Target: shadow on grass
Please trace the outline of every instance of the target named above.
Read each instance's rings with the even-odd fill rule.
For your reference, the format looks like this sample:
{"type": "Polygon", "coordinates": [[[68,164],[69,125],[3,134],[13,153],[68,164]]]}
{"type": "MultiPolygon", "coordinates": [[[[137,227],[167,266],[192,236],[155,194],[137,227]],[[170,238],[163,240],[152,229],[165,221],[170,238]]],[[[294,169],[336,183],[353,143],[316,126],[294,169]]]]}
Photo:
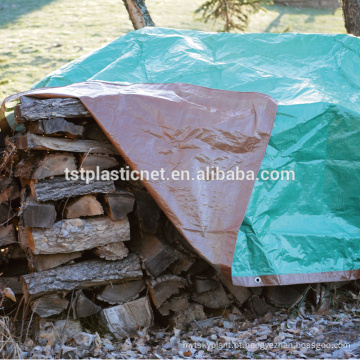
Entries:
{"type": "Polygon", "coordinates": [[[4,28],[8,24],[13,22],[17,19],[26,14],[34,11],[39,9],[44,6],[56,0],[16,0],[12,1],[8,0],[0,0],[0,28],[4,28]]]}
{"type": "Polygon", "coordinates": [[[333,15],[336,9],[325,9],[303,8],[294,7],[288,6],[275,5],[271,6],[265,6],[266,9],[278,12],[278,16],[271,22],[265,30],[265,32],[271,32],[272,29],[280,25],[281,18],[285,15],[307,15],[308,17],[305,23],[312,23],[316,21],[317,16],[329,15],[333,15]]]}

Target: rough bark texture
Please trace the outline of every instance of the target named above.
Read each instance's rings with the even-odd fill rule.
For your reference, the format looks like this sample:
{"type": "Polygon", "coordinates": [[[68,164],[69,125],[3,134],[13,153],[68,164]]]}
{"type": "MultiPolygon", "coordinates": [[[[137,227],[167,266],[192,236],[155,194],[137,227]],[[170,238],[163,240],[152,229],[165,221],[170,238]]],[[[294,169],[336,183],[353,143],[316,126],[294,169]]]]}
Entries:
{"type": "Polygon", "coordinates": [[[114,335],[116,337],[120,339],[127,338],[132,335],[135,335],[138,329],[145,327],[145,328],[150,327],[153,323],[153,315],[150,303],[147,297],[144,297],[125,304],[102,310],[101,315],[103,321],[108,328],[114,335]]]}
{"type": "Polygon", "coordinates": [[[39,202],[43,202],[51,200],[59,200],[63,198],[66,198],[93,193],[112,193],[115,189],[114,182],[110,180],[106,181],[97,180],[89,182],[89,184],[82,180],[70,181],[66,181],[65,177],[56,177],[52,179],[41,180],[37,182],[33,181],[30,184],[32,196],[39,202]]]}
{"type": "Polygon", "coordinates": [[[16,140],[16,145],[18,149],[23,150],[39,150],[60,151],[64,151],[86,153],[116,154],[117,152],[113,146],[108,142],[101,142],[92,140],[88,140],[70,139],[62,138],[46,137],[37,135],[30,133],[25,134],[27,135],[19,136],[16,140]]]}
{"type": "Polygon", "coordinates": [[[130,227],[127,219],[117,221],[113,221],[107,217],[99,217],[88,219],[71,219],[59,221],[50,229],[31,229],[31,234],[29,242],[30,247],[34,254],[45,254],[68,253],[86,250],[116,242],[130,240],[130,227]]]}
{"type": "Polygon", "coordinates": [[[62,118],[54,118],[56,119],[42,120],[37,121],[29,123],[29,131],[32,133],[42,135],[59,135],[63,134],[69,137],[75,137],[82,136],[84,132],[84,126],[75,124],[62,118]]]}
{"type": "Polygon", "coordinates": [[[98,260],[83,262],[71,265],[66,265],[62,267],[41,272],[29,274],[22,277],[23,286],[23,290],[27,297],[32,296],[36,297],[48,293],[66,291],[70,291],[76,289],[104,285],[110,282],[118,282],[122,280],[138,279],[143,276],[138,258],[133,253],[125,259],[117,261],[109,262],[98,260]]]}
{"type": "Polygon", "coordinates": [[[129,14],[129,16],[135,30],[148,26],[155,26],[154,22],[153,22],[145,4],[145,0],[123,0],[125,7],[129,14]]]}
{"type": "Polygon", "coordinates": [[[356,36],[360,36],[360,0],[342,0],[342,5],[345,22],[345,26],[348,33],[356,36]]]}
{"type": "Polygon", "coordinates": [[[15,121],[18,123],[23,123],[29,121],[34,121],[51,119],[56,118],[91,118],[91,115],[80,101],[81,100],[68,98],[64,99],[59,98],[45,99],[39,99],[22,96],[20,99],[21,104],[16,106],[14,112],[15,121]]]}

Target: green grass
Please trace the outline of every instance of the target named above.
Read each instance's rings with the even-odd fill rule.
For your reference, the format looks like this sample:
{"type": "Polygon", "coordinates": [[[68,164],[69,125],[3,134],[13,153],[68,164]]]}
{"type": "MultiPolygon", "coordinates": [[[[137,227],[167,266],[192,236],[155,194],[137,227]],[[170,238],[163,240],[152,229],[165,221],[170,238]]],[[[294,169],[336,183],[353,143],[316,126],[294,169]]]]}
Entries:
{"type": "MultiPolygon", "coordinates": [[[[72,60],[103,45],[132,30],[130,21],[121,0],[0,0],[0,99],[17,92],[28,90],[33,84],[55,69],[72,60]]],[[[332,33],[345,33],[341,10],[339,9],[334,13],[328,10],[300,9],[276,6],[269,6],[265,12],[258,13],[252,18],[248,31],[253,32],[282,32],[286,31],[299,32],[332,33]]],[[[194,11],[204,0],[146,0],[149,10],[157,26],[208,31],[216,31],[221,29],[221,24],[205,24],[195,20],[194,11]]]]}

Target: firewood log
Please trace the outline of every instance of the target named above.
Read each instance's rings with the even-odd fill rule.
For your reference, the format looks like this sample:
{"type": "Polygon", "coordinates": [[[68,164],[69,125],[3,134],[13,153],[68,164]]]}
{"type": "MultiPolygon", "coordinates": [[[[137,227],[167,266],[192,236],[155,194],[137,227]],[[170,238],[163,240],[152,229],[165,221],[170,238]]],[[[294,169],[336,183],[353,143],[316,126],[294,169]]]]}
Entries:
{"type": "Polygon", "coordinates": [[[109,180],[105,181],[97,180],[91,181],[87,185],[85,181],[80,180],[72,181],[73,180],[66,181],[65,177],[56,177],[52,179],[46,179],[37,181],[33,180],[30,181],[31,194],[36,201],[43,202],[51,200],[57,200],[65,198],[94,193],[110,193],[115,191],[114,181],[109,180]]]}
{"type": "Polygon", "coordinates": [[[102,142],[91,140],[70,139],[49,137],[41,136],[30,133],[26,133],[28,134],[17,137],[16,142],[16,147],[20,150],[37,150],[60,151],[64,151],[80,153],[92,153],[113,154],[117,154],[116,149],[108,142],[102,142]]]}
{"type": "Polygon", "coordinates": [[[179,293],[180,289],[186,287],[186,280],[178,276],[172,275],[165,275],[151,281],[147,284],[152,301],[157,308],[159,307],[168,299],[173,295],[179,293]]]}
{"type": "Polygon", "coordinates": [[[22,123],[30,121],[46,120],[59,117],[66,118],[90,118],[92,117],[83,104],[78,99],[66,98],[62,98],[40,99],[22,96],[20,99],[21,104],[16,106],[14,110],[14,118],[17,123],[22,123]]]}
{"type": "Polygon", "coordinates": [[[105,203],[105,207],[107,212],[111,219],[115,220],[124,219],[127,215],[129,213],[133,210],[135,199],[131,193],[124,190],[118,190],[113,193],[104,195],[105,203]]]}
{"type": "Polygon", "coordinates": [[[68,153],[56,153],[50,154],[42,151],[40,152],[31,153],[26,157],[22,158],[20,162],[16,165],[15,176],[17,177],[31,179],[42,179],[55,176],[64,176],[65,172],[65,169],[72,171],[77,169],[75,162],[74,154],[68,153]]]}
{"type": "Polygon", "coordinates": [[[100,260],[95,260],[87,261],[52,269],[41,272],[24,275],[22,278],[23,291],[27,299],[31,296],[35,298],[49,293],[65,291],[69,291],[82,288],[89,288],[127,280],[142,278],[142,273],[139,261],[136,255],[130,254],[127,258],[117,261],[108,262],[100,260]]]}
{"type": "Polygon", "coordinates": [[[98,168],[101,170],[108,169],[119,166],[119,164],[115,158],[115,157],[109,155],[103,154],[82,154],[79,158],[78,162],[79,166],[79,169],[83,168],[85,170],[90,170],[94,171],[98,168]]]}
{"type": "Polygon", "coordinates": [[[102,301],[104,301],[112,305],[117,304],[123,304],[130,301],[134,300],[138,297],[140,292],[145,288],[144,281],[142,280],[138,280],[134,281],[131,281],[115,285],[108,285],[98,294],[97,298],[102,301]]]}
{"type": "Polygon", "coordinates": [[[36,121],[28,123],[28,129],[31,133],[39,135],[55,136],[59,136],[64,135],[70,138],[76,138],[82,136],[84,132],[84,126],[72,123],[73,122],[68,121],[63,118],[53,118],[55,119],[41,120],[36,121]]]}
{"type": "Polygon", "coordinates": [[[128,241],[130,238],[130,229],[128,219],[114,221],[106,217],[97,217],[86,219],[69,219],[56,222],[51,229],[44,229],[34,228],[30,229],[30,233],[29,246],[34,254],[54,254],[75,252],[93,248],[121,241],[128,241]]]}
{"type": "Polygon", "coordinates": [[[61,297],[57,294],[49,294],[51,295],[46,295],[30,303],[32,310],[42,318],[44,318],[59,314],[68,307],[69,301],[61,297]]]}
{"type": "Polygon", "coordinates": [[[82,318],[93,315],[97,313],[101,310],[101,307],[95,304],[89,299],[85,296],[82,290],[81,290],[76,291],[74,302],[73,300],[72,304],[73,314],[74,319],[82,318]]]}
{"type": "Polygon", "coordinates": [[[65,208],[64,214],[67,219],[75,218],[91,216],[95,216],[104,214],[104,211],[100,203],[94,195],[87,195],[76,198],[73,198],[69,200],[65,208]]]}
{"type": "Polygon", "coordinates": [[[130,336],[135,335],[139,328],[147,328],[153,325],[153,319],[154,321],[152,310],[147,296],[128,303],[101,310],[101,317],[103,322],[116,338],[120,339],[127,338],[130,336]]]}
{"type": "Polygon", "coordinates": [[[128,245],[131,250],[139,255],[142,259],[147,270],[152,277],[156,278],[161,274],[176,260],[176,256],[168,246],[163,242],[155,235],[150,233],[142,232],[137,232],[133,231],[132,238],[128,245]]]}
{"type": "Polygon", "coordinates": [[[17,243],[17,238],[15,229],[13,225],[11,224],[9,225],[0,227],[0,247],[7,246],[12,244],[17,243]]]}

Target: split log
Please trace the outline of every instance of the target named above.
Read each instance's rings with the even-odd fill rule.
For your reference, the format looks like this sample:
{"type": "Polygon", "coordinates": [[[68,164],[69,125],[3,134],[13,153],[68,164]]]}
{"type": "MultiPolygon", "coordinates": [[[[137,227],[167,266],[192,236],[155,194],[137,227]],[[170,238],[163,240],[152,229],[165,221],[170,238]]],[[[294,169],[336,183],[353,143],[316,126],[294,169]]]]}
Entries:
{"type": "Polygon", "coordinates": [[[21,103],[22,104],[15,106],[14,113],[15,122],[22,123],[29,121],[46,120],[59,117],[72,119],[83,118],[91,118],[92,116],[81,102],[79,99],[63,98],[39,99],[23,96],[19,98],[21,103]]]}
{"type": "Polygon", "coordinates": [[[69,219],[90,216],[95,216],[104,214],[104,211],[99,201],[97,201],[96,197],[92,195],[86,195],[81,197],[77,198],[70,199],[67,204],[64,212],[65,218],[69,219]]]}
{"type": "Polygon", "coordinates": [[[52,200],[59,200],[63,198],[66,198],[93,193],[110,193],[115,191],[114,181],[109,180],[105,181],[97,180],[92,181],[88,184],[84,181],[80,180],[72,181],[71,180],[67,181],[64,177],[54,177],[56,178],[36,181],[31,180],[30,185],[32,195],[35,200],[41,202],[52,200]]]}
{"type": "Polygon", "coordinates": [[[201,277],[195,277],[193,280],[195,290],[197,294],[203,293],[217,288],[222,285],[221,284],[220,282],[212,279],[201,277]]]}
{"type": "Polygon", "coordinates": [[[27,227],[24,227],[20,225],[18,227],[18,240],[19,244],[23,250],[25,250],[29,248],[30,239],[31,233],[31,229],[27,227]]]}
{"type": "Polygon", "coordinates": [[[3,225],[7,225],[8,221],[12,217],[14,213],[7,202],[5,202],[0,204],[0,227],[3,223],[3,225]]]}
{"type": "Polygon", "coordinates": [[[80,165],[79,164],[79,169],[89,170],[96,171],[97,167],[101,172],[101,170],[108,169],[119,166],[119,164],[115,158],[115,157],[104,154],[93,154],[89,155],[87,154],[83,154],[80,158],[78,162],[80,165]]]}
{"type": "Polygon", "coordinates": [[[38,150],[61,151],[88,153],[118,154],[116,150],[109,142],[102,142],[91,140],[68,139],[62,138],[46,137],[37,135],[30,133],[25,134],[27,135],[20,136],[16,138],[16,147],[20,150],[38,150]]]}
{"type": "Polygon", "coordinates": [[[97,123],[93,122],[91,122],[91,123],[87,125],[85,130],[84,137],[87,139],[95,140],[100,141],[108,140],[107,136],[105,134],[97,123]]]}
{"type": "Polygon", "coordinates": [[[183,273],[188,271],[195,262],[196,258],[193,254],[189,253],[185,253],[177,250],[178,249],[173,249],[174,253],[177,258],[169,267],[169,269],[172,273],[176,275],[180,275],[183,273]]]}
{"type": "Polygon", "coordinates": [[[236,299],[240,304],[241,305],[243,305],[252,295],[252,293],[249,288],[238,286],[233,285],[231,281],[221,275],[220,279],[222,283],[236,299]]]}
{"type": "Polygon", "coordinates": [[[124,190],[119,190],[119,189],[115,192],[110,194],[104,195],[105,202],[106,206],[105,207],[108,214],[113,220],[118,220],[126,218],[127,214],[134,210],[133,209],[135,200],[133,194],[124,190]]]}
{"type": "Polygon", "coordinates": [[[82,256],[82,252],[74,252],[72,253],[59,254],[47,255],[33,255],[32,263],[33,263],[34,270],[38,271],[38,272],[47,270],[53,268],[54,268],[67,263],[82,256]]]}
{"type": "Polygon", "coordinates": [[[174,297],[169,300],[165,302],[158,308],[157,309],[160,313],[162,316],[166,316],[170,315],[171,312],[175,313],[179,313],[180,311],[184,311],[189,308],[189,305],[188,298],[184,296],[179,296],[181,297],[174,297]]]}
{"type": "Polygon", "coordinates": [[[78,290],[75,295],[75,298],[72,304],[73,313],[74,319],[82,318],[93,315],[97,313],[101,310],[101,307],[95,304],[89,299],[85,296],[82,290],[78,290]]]}
{"type": "Polygon", "coordinates": [[[19,295],[23,294],[22,286],[21,281],[19,277],[7,277],[1,276],[0,279],[0,289],[4,289],[5,287],[9,287],[14,293],[15,295],[19,295]]]}
{"type": "Polygon", "coordinates": [[[70,138],[74,138],[82,136],[84,132],[84,126],[75,124],[62,118],[53,118],[55,119],[40,120],[29,123],[29,128],[28,128],[31,133],[39,135],[58,136],[64,135],[70,138]]]}
{"type": "Polygon", "coordinates": [[[107,217],[97,217],[99,218],[81,219],[73,219],[63,220],[55,223],[51,229],[45,229],[31,228],[30,233],[29,246],[34,254],[48,254],[67,253],[81,251],[109,244],[115,242],[130,240],[130,227],[127,219],[117,221],[113,221],[107,217]]]}
{"type": "Polygon", "coordinates": [[[155,201],[148,192],[140,190],[135,190],[134,193],[136,201],[136,211],[140,224],[142,230],[148,232],[155,234],[157,229],[161,211],[159,207],[155,201]]]}
{"type": "Polygon", "coordinates": [[[0,227],[0,247],[7,246],[12,244],[17,243],[17,238],[15,229],[13,225],[11,224],[9,225],[0,227]]]}
{"type": "Polygon", "coordinates": [[[264,287],[264,295],[265,299],[276,306],[289,308],[295,306],[302,298],[304,293],[308,286],[307,284],[300,284],[302,285],[297,285],[269,287],[264,287]]]}
{"type": "Polygon", "coordinates": [[[251,297],[247,303],[247,308],[251,311],[256,315],[261,317],[262,316],[266,315],[268,313],[274,313],[279,310],[276,307],[269,304],[263,299],[260,297],[256,295],[255,295],[251,297]]]}
{"type": "Polygon", "coordinates": [[[107,260],[118,260],[122,259],[128,255],[129,251],[123,242],[116,242],[95,248],[93,251],[96,255],[107,260]]]}
{"type": "Polygon", "coordinates": [[[138,234],[134,233],[131,240],[128,245],[132,251],[140,255],[148,272],[155,278],[165,271],[169,266],[172,263],[176,260],[175,254],[156,236],[150,233],[143,232],[138,234]]]}
{"type": "Polygon", "coordinates": [[[196,304],[192,303],[188,308],[188,309],[181,311],[178,313],[170,317],[169,322],[172,326],[177,328],[181,330],[185,329],[186,326],[195,321],[199,321],[204,320],[206,319],[206,315],[204,312],[203,306],[200,304],[196,304]]]}
{"type": "Polygon", "coordinates": [[[173,275],[165,275],[150,282],[148,285],[149,290],[152,301],[157,308],[159,307],[168,299],[173,295],[179,293],[180,289],[186,287],[186,280],[180,277],[173,275]]]}
{"type": "Polygon", "coordinates": [[[147,297],[144,297],[128,303],[101,310],[101,317],[103,322],[116,338],[121,339],[136,335],[138,328],[147,328],[153,325],[153,315],[150,303],[147,297]]]}
{"type": "Polygon", "coordinates": [[[61,320],[49,319],[40,319],[39,324],[39,339],[46,339],[48,347],[53,347],[60,342],[60,344],[64,344],[67,339],[76,339],[82,332],[82,326],[79,320],[67,319],[61,320]]]}
{"type": "Polygon", "coordinates": [[[55,176],[60,176],[65,174],[65,169],[72,171],[77,169],[74,158],[73,154],[65,153],[58,153],[50,154],[42,152],[35,152],[37,153],[32,153],[28,156],[20,161],[16,167],[15,176],[17,177],[31,179],[42,179],[55,176]]]}
{"type": "Polygon", "coordinates": [[[68,307],[69,301],[61,297],[57,294],[51,294],[42,297],[34,301],[30,304],[33,311],[41,317],[44,318],[59,314],[68,307]]]}
{"type": "Polygon", "coordinates": [[[108,262],[100,260],[95,260],[78,263],[44,271],[42,272],[29,274],[22,277],[23,290],[26,298],[42,296],[44,294],[55,292],[68,291],[104,285],[108,284],[109,282],[114,283],[132,279],[139,279],[143,276],[138,258],[134,254],[130,254],[127,258],[118,261],[108,262]]]}
{"type": "Polygon", "coordinates": [[[97,297],[100,300],[108,303],[113,305],[116,304],[123,304],[130,301],[134,300],[138,297],[140,292],[145,288],[143,279],[137,281],[131,281],[120,284],[114,285],[107,285],[101,292],[97,297]]]}
{"type": "Polygon", "coordinates": [[[192,296],[193,300],[194,300],[209,308],[216,309],[228,307],[231,303],[229,298],[223,287],[220,284],[220,286],[216,288],[206,292],[204,292],[200,294],[193,294],[192,296]]]}
{"type": "Polygon", "coordinates": [[[0,179],[0,203],[14,200],[20,197],[20,191],[17,183],[14,177],[3,177],[1,178],[0,179]]]}
{"type": "Polygon", "coordinates": [[[28,227],[47,228],[51,228],[55,222],[57,214],[54,203],[41,204],[37,203],[32,199],[29,196],[22,204],[20,212],[20,219],[23,226],[28,227]]]}

